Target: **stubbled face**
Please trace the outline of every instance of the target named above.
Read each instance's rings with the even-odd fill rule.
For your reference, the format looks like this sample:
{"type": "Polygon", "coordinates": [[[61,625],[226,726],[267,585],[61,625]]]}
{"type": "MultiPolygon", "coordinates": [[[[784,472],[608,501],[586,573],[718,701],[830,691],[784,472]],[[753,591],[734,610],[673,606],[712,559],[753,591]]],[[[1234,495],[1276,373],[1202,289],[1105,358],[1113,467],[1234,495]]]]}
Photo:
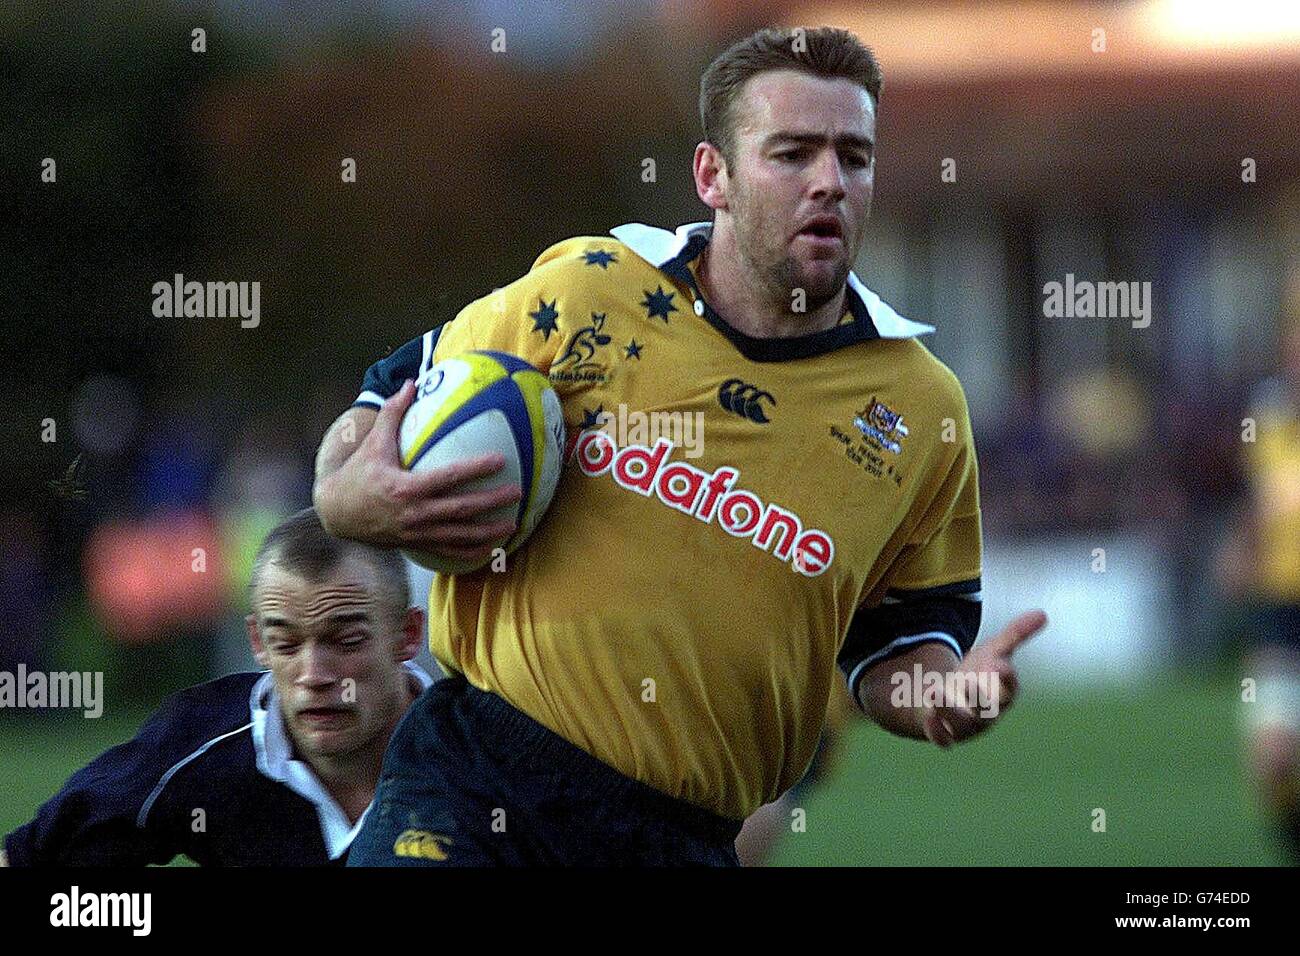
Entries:
{"type": "Polygon", "coordinates": [[[322,581],[311,581],[271,563],[264,570],[254,598],[253,613],[247,618],[252,646],[259,663],[270,670],[281,701],[284,720],[300,756],[310,761],[313,756],[344,757],[376,745],[381,735],[387,734],[394,716],[405,700],[406,671],[400,664],[414,655],[416,646],[404,629],[401,614],[380,605],[375,572],[363,559],[348,556],[322,581]]]}
{"type": "Polygon", "coordinates": [[[791,289],[804,289],[809,309],[831,300],[843,288],[862,243],[874,189],[875,106],[866,90],[850,80],[820,78],[789,69],[760,73],[746,83],[734,106],[735,141],[725,180],[726,212],[732,219],[741,256],[769,290],[789,301],[791,289]]]}

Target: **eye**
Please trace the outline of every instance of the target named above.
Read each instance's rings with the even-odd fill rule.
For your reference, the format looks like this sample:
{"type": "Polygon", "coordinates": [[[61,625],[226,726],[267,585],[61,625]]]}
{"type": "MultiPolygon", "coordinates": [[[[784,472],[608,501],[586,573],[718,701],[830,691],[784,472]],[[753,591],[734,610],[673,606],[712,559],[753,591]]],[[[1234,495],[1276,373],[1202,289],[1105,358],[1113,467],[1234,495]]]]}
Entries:
{"type": "Polygon", "coordinates": [[[359,647],[365,643],[369,635],[365,632],[355,632],[345,636],[340,642],[341,647],[352,649],[359,647]]]}
{"type": "Polygon", "coordinates": [[[776,158],[786,161],[796,161],[803,155],[803,150],[799,149],[790,149],[788,150],[783,150],[775,154],[776,158]]]}
{"type": "Polygon", "coordinates": [[[870,163],[869,157],[859,154],[851,154],[845,158],[846,165],[857,168],[866,168],[870,163]]]}

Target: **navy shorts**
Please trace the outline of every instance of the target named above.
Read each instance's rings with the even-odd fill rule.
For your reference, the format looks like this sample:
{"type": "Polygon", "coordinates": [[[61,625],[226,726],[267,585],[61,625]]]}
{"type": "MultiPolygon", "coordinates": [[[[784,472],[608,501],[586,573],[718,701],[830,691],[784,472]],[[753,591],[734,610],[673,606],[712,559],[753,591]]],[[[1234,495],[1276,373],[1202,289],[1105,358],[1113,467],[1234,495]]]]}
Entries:
{"type": "Polygon", "coordinates": [[[499,697],[473,687],[461,677],[449,677],[430,686],[405,714],[389,745],[373,803],[348,855],[349,866],[447,865],[452,866],[739,865],[734,846],[742,821],[733,821],[677,799],[627,777],[567,741],[499,697]]]}

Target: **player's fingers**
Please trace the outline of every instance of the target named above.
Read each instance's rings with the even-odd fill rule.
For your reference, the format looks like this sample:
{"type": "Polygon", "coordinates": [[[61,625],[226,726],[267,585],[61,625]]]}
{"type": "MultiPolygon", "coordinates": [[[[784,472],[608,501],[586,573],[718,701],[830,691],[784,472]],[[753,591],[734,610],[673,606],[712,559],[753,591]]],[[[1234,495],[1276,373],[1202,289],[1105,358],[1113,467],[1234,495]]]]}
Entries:
{"type": "Polygon", "coordinates": [[[1019,678],[1014,666],[1006,666],[992,668],[990,679],[993,684],[993,697],[997,700],[999,708],[1009,708],[1012,704],[1019,691],[1019,678]]]}
{"type": "Polygon", "coordinates": [[[491,523],[469,522],[437,525],[409,535],[407,547],[436,551],[445,547],[485,547],[500,544],[518,529],[516,522],[511,519],[491,523]]]}
{"type": "Polygon", "coordinates": [[[954,742],[962,741],[974,736],[985,729],[986,724],[973,710],[967,707],[937,707],[936,712],[951,735],[954,742]]]}
{"type": "Polygon", "coordinates": [[[399,389],[382,404],[368,437],[373,436],[376,443],[381,442],[386,454],[391,444],[393,458],[398,458],[396,441],[401,422],[415,395],[416,391],[413,381],[407,378],[399,389]]]}
{"type": "Polygon", "coordinates": [[[979,678],[979,670],[964,669],[946,674],[939,706],[959,711],[973,709],[978,703],[980,695],[979,678]]]}
{"type": "Polygon", "coordinates": [[[407,518],[408,527],[435,527],[441,524],[467,523],[481,520],[481,516],[502,507],[517,504],[522,496],[522,488],[516,484],[509,484],[497,488],[439,497],[412,505],[407,518]]]}
{"type": "Polygon", "coordinates": [[[970,676],[965,685],[959,684],[957,689],[962,693],[957,702],[977,711],[984,711],[990,708],[1009,707],[1020,686],[1014,664],[1007,657],[982,656],[977,665],[965,672],[970,676]]]}
{"type": "Polygon", "coordinates": [[[499,545],[490,546],[460,547],[452,546],[441,546],[436,551],[439,557],[474,563],[485,561],[493,556],[494,551],[499,545]]]}
{"type": "Polygon", "coordinates": [[[491,476],[501,471],[505,464],[505,457],[498,452],[470,458],[431,470],[411,473],[404,483],[413,497],[428,497],[445,494],[458,486],[470,481],[491,476]]]}
{"type": "Polygon", "coordinates": [[[1015,650],[1043,628],[1047,622],[1047,616],[1041,609],[1035,609],[1022,614],[1009,623],[1005,628],[991,639],[987,645],[988,650],[1000,656],[1010,656],[1015,650]]]}
{"type": "Polygon", "coordinates": [[[952,730],[946,723],[937,709],[927,709],[923,717],[923,730],[928,740],[943,749],[950,747],[955,742],[952,730]]]}

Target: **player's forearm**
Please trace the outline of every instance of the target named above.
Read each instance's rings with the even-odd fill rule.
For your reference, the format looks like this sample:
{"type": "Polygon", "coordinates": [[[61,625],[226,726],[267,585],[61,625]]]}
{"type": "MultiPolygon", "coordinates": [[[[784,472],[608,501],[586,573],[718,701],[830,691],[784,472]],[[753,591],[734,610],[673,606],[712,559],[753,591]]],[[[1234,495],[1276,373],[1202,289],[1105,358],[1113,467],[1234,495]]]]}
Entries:
{"type": "Polygon", "coordinates": [[[346,489],[340,487],[334,477],[357,449],[372,427],[377,414],[374,410],[365,408],[352,408],[336,419],[323,438],[316,457],[313,502],[325,530],[337,535],[341,532],[340,521],[344,513],[346,489]]]}
{"type": "Polygon", "coordinates": [[[892,734],[910,739],[927,740],[923,720],[926,709],[921,687],[915,686],[916,665],[920,665],[922,674],[950,672],[960,662],[954,652],[944,644],[929,642],[876,664],[867,670],[857,687],[858,702],[864,713],[876,724],[892,734]]]}
{"type": "Polygon", "coordinates": [[[338,417],[327,431],[318,450],[315,465],[315,476],[317,484],[338,470],[356,450],[369,432],[377,416],[377,411],[368,408],[356,407],[348,410],[338,417]]]}

